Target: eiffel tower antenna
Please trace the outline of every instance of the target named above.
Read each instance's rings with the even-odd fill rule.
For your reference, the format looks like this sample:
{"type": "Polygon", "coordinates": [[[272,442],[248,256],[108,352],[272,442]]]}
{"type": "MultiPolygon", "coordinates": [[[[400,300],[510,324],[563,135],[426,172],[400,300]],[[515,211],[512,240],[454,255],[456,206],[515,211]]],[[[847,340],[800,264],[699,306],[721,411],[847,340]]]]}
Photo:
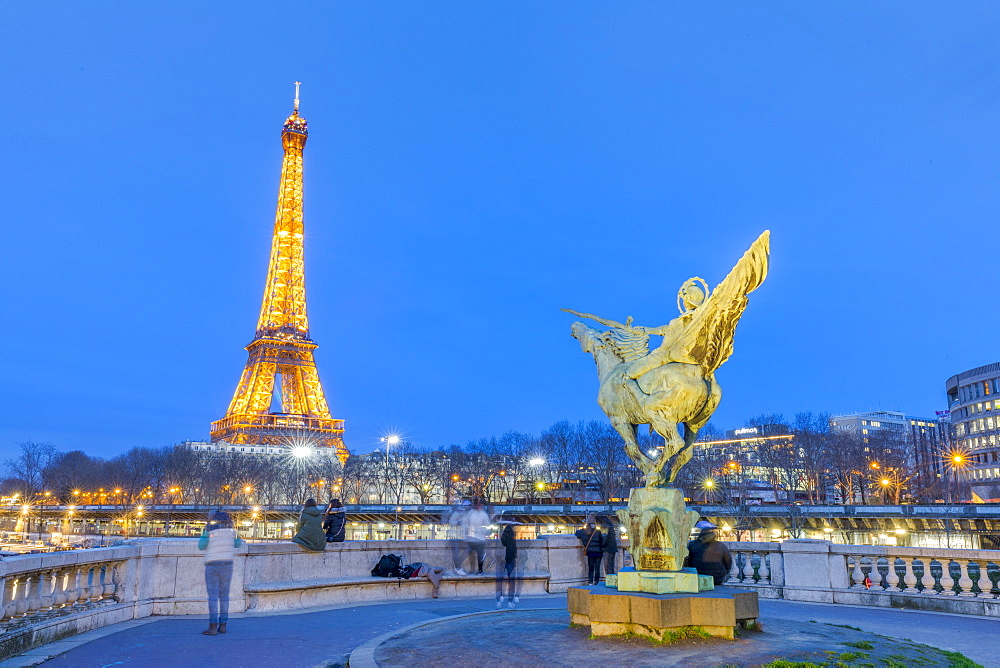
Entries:
{"type": "Polygon", "coordinates": [[[289,445],[291,441],[334,449],[342,463],[350,455],[342,441],[344,420],[331,418],[312,352],[318,347],[310,337],[305,297],[303,201],[303,152],[308,136],[307,121],[298,115],[300,82],[295,82],[296,88],[293,114],[285,120],[281,136],[284,154],[268,271],[255,337],[246,348],[249,354],[243,373],[224,418],[211,424],[211,440],[238,444],[289,445]],[[272,411],[272,399],[281,406],[272,411]]]}

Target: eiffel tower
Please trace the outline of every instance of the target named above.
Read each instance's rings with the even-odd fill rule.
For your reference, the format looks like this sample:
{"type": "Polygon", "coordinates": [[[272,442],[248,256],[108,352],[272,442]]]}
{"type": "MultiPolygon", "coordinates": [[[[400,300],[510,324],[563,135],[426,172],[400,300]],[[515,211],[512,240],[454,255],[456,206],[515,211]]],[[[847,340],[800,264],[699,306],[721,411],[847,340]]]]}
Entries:
{"type": "Polygon", "coordinates": [[[295,83],[294,113],[285,120],[281,136],[284,154],[268,272],[256,333],[252,342],[246,346],[249,356],[241,378],[224,418],[211,424],[211,440],[240,444],[285,445],[291,446],[304,445],[332,448],[343,463],[349,454],[342,441],[344,421],[331,417],[316,367],[313,351],[318,347],[310,338],[305,297],[303,233],[303,152],[308,133],[306,120],[299,115],[299,82],[295,83]]]}

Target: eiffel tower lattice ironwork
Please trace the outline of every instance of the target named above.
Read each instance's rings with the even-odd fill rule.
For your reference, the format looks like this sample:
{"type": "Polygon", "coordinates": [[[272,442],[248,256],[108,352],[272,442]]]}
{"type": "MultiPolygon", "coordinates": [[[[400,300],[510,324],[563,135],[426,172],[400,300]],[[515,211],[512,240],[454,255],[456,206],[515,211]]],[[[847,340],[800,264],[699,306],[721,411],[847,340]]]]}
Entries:
{"type": "Polygon", "coordinates": [[[268,272],[255,338],[246,348],[250,356],[225,416],[211,425],[211,440],[238,444],[291,445],[311,444],[315,446],[333,448],[342,462],[349,456],[342,439],[344,421],[331,417],[314,359],[315,343],[310,339],[305,296],[303,233],[303,151],[307,138],[307,122],[299,113],[299,85],[297,81],[293,114],[285,121],[281,135],[284,155],[268,272]],[[278,402],[280,395],[280,407],[272,411],[272,402],[278,402]]]}

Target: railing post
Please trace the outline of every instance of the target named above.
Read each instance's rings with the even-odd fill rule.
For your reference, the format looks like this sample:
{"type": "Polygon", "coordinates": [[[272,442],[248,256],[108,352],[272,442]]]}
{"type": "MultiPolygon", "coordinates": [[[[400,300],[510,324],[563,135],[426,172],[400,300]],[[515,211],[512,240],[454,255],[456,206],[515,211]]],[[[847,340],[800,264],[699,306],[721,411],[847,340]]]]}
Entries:
{"type": "Polygon", "coordinates": [[[17,612],[17,604],[14,599],[15,595],[17,579],[15,576],[8,576],[4,578],[2,598],[2,620],[5,625],[9,625],[11,619],[17,612]]]}
{"type": "Polygon", "coordinates": [[[921,559],[923,567],[923,573],[920,581],[923,588],[922,593],[926,595],[936,595],[935,586],[935,580],[931,572],[931,558],[929,557],[922,556],[921,559]]]}
{"type": "Polygon", "coordinates": [[[913,569],[913,557],[903,557],[905,567],[905,571],[903,581],[905,585],[904,590],[913,593],[916,591],[917,579],[913,569]]]}
{"type": "Polygon", "coordinates": [[[753,551],[747,551],[745,554],[745,562],[742,571],[743,577],[743,581],[753,585],[754,581],[754,569],[752,561],[753,551]]]}
{"type": "Polygon", "coordinates": [[[759,554],[760,561],[758,570],[759,580],[759,584],[770,584],[770,572],[767,563],[768,552],[761,551],[759,554]]]}
{"type": "Polygon", "coordinates": [[[940,581],[942,588],[941,595],[948,596],[953,596],[957,593],[953,589],[955,582],[951,575],[950,571],[951,559],[949,558],[944,558],[938,561],[940,561],[942,568],[942,575],[940,581]]]}
{"type": "Polygon", "coordinates": [[[978,596],[982,598],[991,599],[993,598],[992,591],[993,585],[992,581],[989,577],[988,570],[988,560],[978,559],[979,571],[978,585],[981,591],[978,596]]]}
{"type": "Polygon", "coordinates": [[[896,592],[901,591],[899,584],[899,577],[896,571],[896,557],[889,555],[887,558],[888,571],[887,572],[886,579],[887,591],[896,592]]]}
{"type": "Polygon", "coordinates": [[[851,588],[864,588],[864,581],[865,577],[862,568],[862,556],[858,555],[854,556],[853,555],[854,565],[851,578],[852,582],[851,588]]]}
{"type": "Polygon", "coordinates": [[[729,576],[727,581],[731,583],[738,583],[740,580],[741,569],[739,564],[740,554],[742,553],[734,551],[732,554],[732,566],[730,570],[729,576]]]}
{"type": "Polygon", "coordinates": [[[968,559],[957,559],[960,569],[960,576],[958,584],[961,589],[958,596],[969,597],[974,597],[975,595],[972,589],[973,583],[968,573],[969,561],[968,559]]]}

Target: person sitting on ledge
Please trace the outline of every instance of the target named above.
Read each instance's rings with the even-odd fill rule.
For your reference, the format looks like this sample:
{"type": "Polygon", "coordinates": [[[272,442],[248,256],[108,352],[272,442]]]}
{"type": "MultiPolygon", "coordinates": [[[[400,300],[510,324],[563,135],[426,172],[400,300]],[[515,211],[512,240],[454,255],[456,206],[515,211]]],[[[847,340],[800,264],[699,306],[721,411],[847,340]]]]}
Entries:
{"type": "Polygon", "coordinates": [[[298,520],[297,531],[292,541],[297,543],[306,550],[319,552],[324,551],[327,545],[326,538],[323,528],[322,514],[313,498],[308,498],[305,503],[298,520]]]}
{"type": "Polygon", "coordinates": [[[727,546],[717,540],[716,525],[706,520],[701,520],[694,527],[701,530],[698,538],[688,542],[688,554],[684,565],[695,568],[699,574],[712,576],[716,585],[724,585],[732,566],[732,556],[727,546]]]}

